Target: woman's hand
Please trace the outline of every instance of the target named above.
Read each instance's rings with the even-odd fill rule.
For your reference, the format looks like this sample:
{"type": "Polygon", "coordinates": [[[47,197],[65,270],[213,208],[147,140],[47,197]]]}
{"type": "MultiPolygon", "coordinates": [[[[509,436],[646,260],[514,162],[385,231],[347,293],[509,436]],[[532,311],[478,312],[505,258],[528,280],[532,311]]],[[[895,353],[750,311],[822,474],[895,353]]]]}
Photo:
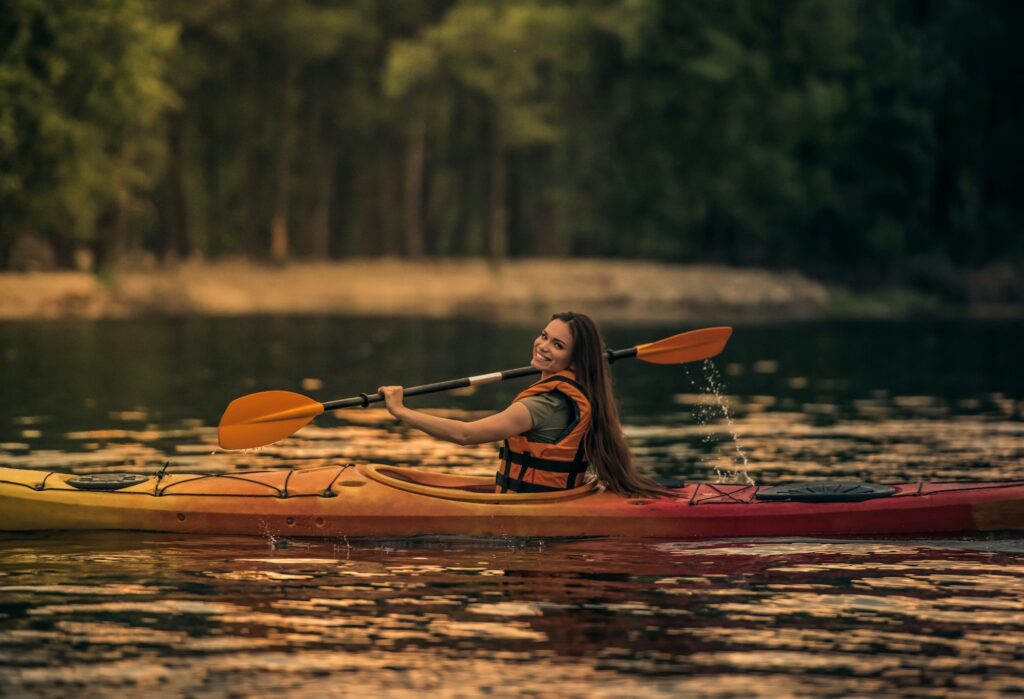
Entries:
{"type": "Polygon", "coordinates": [[[384,396],[386,407],[390,414],[400,419],[399,412],[404,409],[403,396],[404,398],[404,388],[401,386],[381,386],[376,390],[384,396]]]}

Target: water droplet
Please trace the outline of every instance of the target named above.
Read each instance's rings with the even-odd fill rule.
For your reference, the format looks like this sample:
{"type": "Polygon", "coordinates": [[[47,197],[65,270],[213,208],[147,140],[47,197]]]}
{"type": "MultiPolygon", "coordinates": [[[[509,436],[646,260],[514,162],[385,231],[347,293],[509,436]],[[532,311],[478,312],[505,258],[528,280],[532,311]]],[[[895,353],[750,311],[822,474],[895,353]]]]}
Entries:
{"type": "MultiPolygon", "coordinates": [[[[715,483],[738,482],[753,485],[753,479],[748,475],[749,461],[735,428],[735,424],[729,409],[728,399],[724,391],[724,385],[717,369],[711,360],[704,360],[703,365],[704,387],[714,399],[698,402],[694,414],[699,425],[707,425],[719,419],[724,419],[736,453],[730,465],[738,468],[720,468],[716,465],[712,465],[715,475],[715,483]]],[[[716,440],[716,433],[708,431],[701,441],[710,448],[716,440]]],[[[697,380],[690,379],[695,385],[697,380]]]]}

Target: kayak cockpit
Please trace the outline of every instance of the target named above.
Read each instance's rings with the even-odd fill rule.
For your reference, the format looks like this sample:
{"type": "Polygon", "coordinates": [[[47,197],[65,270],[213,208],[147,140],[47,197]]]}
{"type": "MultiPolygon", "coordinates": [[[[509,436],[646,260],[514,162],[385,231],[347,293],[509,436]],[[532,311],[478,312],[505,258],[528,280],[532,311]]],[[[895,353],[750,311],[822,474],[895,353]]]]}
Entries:
{"type": "Polygon", "coordinates": [[[558,502],[577,498],[597,492],[596,482],[589,482],[577,488],[561,491],[538,493],[494,493],[494,477],[463,476],[394,466],[364,464],[357,467],[361,474],[368,479],[393,488],[426,496],[451,500],[472,501],[498,503],[515,503],[558,502]]]}

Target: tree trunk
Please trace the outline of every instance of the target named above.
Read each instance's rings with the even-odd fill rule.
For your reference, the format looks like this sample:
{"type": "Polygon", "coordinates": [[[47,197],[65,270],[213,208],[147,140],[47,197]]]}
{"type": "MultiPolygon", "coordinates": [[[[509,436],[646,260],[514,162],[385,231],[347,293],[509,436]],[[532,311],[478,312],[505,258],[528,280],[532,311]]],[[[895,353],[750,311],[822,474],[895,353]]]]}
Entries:
{"type": "Polygon", "coordinates": [[[399,238],[397,229],[400,224],[395,215],[400,203],[399,184],[396,178],[396,158],[390,145],[383,145],[378,160],[378,206],[379,226],[376,236],[378,254],[392,256],[400,254],[399,238]]]}
{"type": "Polygon", "coordinates": [[[274,208],[271,225],[270,254],[271,260],[280,264],[286,260],[289,250],[288,212],[290,176],[289,160],[291,111],[289,102],[293,77],[291,69],[285,64],[280,97],[280,117],[275,161],[275,183],[274,208]]]}
{"type": "Polygon", "coordinates": [[[306,125],[310,134],[308,145],[308,161],[313,178],[311,189],[312,199],[309,215],[305,225],[305,254],[310,257],[323,260],[330,256],[330,234],[332,206],[335,188],[336,158],[336,130],[323,124],[331,122],[323,99],[317,99],[313,107],[314,119],[306,125]]]}
{"type": "Polygon", "coordinates": [[[327,259],[330,255],[330,229],[331,205],[334,188],[334,161],[328,154],[324,153],[317,159],[315,169],[317,175],[315,185],[315,199],[309,221],[309,256],[318,259],[327,259]]]}
{"type": "Polygon", "coordinates": [[[346,239],[345,251],[347,255],[359,256],[368,255],[371,251],[368,242],[376,240],[379,227],[379,219],[374,199],[374,178],[365,166],[370,160],[362,148],[356,148],[354,155],[349,160],[348,171],[353,173],[352,178],[350,204],[347,208],[349,220],[349,234],[346,239]]]}
{"type": "Polygon", "coordinates": [[[424,217],[423,199],[426,127],[425,119],[421,117],[414,121],[407,134],[404,192],[404,253],[407,258],[422,258],[425,252],[424,217]]]}
{"type": "Polygon", "coordinates": [[[161,251],[164,259],[187,258],[191,253],[191,246],[189,240],[187,199],[183,179],[182,161],[184,157],[182,141],[182,119],[178,116],[172,116],[168,124],[168,140],[169,156],[162,189],[163,190],[161,220],[163,237],[161,251]]]}
{"type": "MultiPolygon", "coordinates": [[[[243,134],[240,142],[243,149],[242,163],[244,182],[242,201],[241,230],[237,238],[232,235],[230,225],[224,231],[243,254],[250,257],[263,259],[265,247],[263,226],[267,209],[268,187],[267,160],[260,147],[260,131],[256,112],[262,112],[270,98],[264,89],[263,73],[255,61],[249,60],[245,69],[246,88],[242,94],[249,93],[243,108],[247,110],[247,118],[241,119],[243,134]]],[[[226,202],[230,199],[230,184],[227,197],[217,203],[223,207],[219,213],[224,223],[230,223],[231,219],[225,215],[229,209],[226,202]]],[[[237,165],[229,156],[226,162],[226,176],[237,165]]],[[[229,120],[226,129],[231,129],[229,120]]]]}
{"type": "Polygon", "coordinates": [[[128,228],[126,195],[121,191],[117,191],[112,202],[104,210],[100,217],[99,226],[102,232],[97,250],[97,265],[102,268],[116,268],[123,257],[127,247],[128,228]]]}
{"type": "Polygon", "coordinates": [[[495,123],[492,138],[490,158],[490,176],[488,236],[488,253],[492,263],[497,263],[504,259],[507,254],[507,221],[508,217],[506,199],[507,163],[503,139],[499,125],[495,123]]]}
{"type": "Polygon", "coordinates": [[[430,180],[431,184],[424,212],[425,225],[431,232],[431,252],[442,257],[450,256],[463,250],[457,246],[460,224],[464,216],[462,202],[455,193],[459,189],[457,185],[458,174],[444,168],[432,169],[430,180]]]}

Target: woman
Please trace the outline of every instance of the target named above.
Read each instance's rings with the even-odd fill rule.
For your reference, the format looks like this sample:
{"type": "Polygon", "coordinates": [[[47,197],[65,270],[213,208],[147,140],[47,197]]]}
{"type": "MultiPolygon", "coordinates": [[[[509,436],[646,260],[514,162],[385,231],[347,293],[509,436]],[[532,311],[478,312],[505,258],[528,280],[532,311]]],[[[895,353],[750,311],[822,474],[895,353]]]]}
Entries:
{"type": "Polygon", "coordinates": [[[504,440],[496,482],[497,492],[542,492],[568,489],[581,485],[587,472],[607,489],[623,495],[661,496],[670,492],[637,472],[623,434],[613,391],[605,348],[595,323],[585,314],[569,312],[555,314],[533,343],[532,367],[541,371],[541,379],[520,393],[508,408],[497,414],[470,422],[430,415],[404,406],[401,386],[382,386],[377,390],[384,395],[387,409],[395,418],[440,440],[466,445],[504,440]]]}

